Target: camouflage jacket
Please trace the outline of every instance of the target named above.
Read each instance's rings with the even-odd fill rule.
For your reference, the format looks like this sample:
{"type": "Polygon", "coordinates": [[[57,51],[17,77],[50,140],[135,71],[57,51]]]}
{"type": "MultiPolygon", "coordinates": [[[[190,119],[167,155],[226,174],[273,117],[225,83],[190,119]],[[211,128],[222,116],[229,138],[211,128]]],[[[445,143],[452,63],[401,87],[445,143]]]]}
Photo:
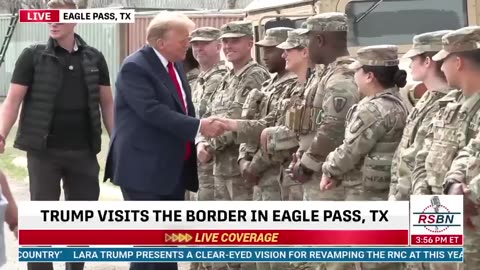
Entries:
{"type": "Polygon", "coordinates": [[[352,106],[358,102],[360,98],[354,78],[354,71],[347,67],[355,60],[348,56],[338,58],[324,69],[323,74],[318,77],[318,84],[312,89],[306,89],[304,102],[305,106],[304,115],[302,118],[301,129],[306,131],[307,135],[300,135],[300,151],[306,148],[307,150],[301,159],[301,164],[305,167],[316,172],[320,172],[324,161],[327,155],[342,143],[345,129],[345,120],[347,113],[352,106]]]}
{"type": "Polygon", "coordinates": [[[194,86],[193,85],[198,77],[200,70],[197,68],[195,68],[186,73],[187,80],[190,86],[194,86]]]}
{"type": "Polygon", "coordinates": [[[403,133],[402,139],[395,153],[392,163],[391,182],[389,195],[389,199],[394,200],[408,200],[411,192],[411,178],[415,163],[415,158],[418,152],[423,146],[428,127],[439,108],[437,101],[448,93],[451,90],[446,88],[426,92],[418,102],[410,113],[407,119],[407,123],[403,133]]]}
{"type": "MultiPolygon", "coordinates": [[[[227,72],[219,86],[212,95],[210,106],[207,110],[207,114],[213,116],[224,117],[232,119],[241,119],[243,105],[248,95],[252,89],[257,89],[261,88],[262,83],[270,78],[268,71],[262,66],[252,60],[240,70],[236,72],[232,69],[227,72]]],[[[235,139],[232,132],[227,132],[223,135],[215,138],[209,138],[208,142],[214,153],[214,175],[231,176],[241,175],[240,173],[237,161],[239,152],[239,145],[235,143],[235,139]]]]}
{"type": "Polygon", "coordinates": [[[480,203],[480,133],[477,133],[476,138],[472,139],[466,147],[460,150],[458,154],[452,163],[451,167],[449,171],[446,175],[444,182],[450,181],[454,181],[459,183],[463,183],[467,184],[470,191],[469,197],[475,202],[480,203]]]}
{"type": "Polygon", "coordinates": [[[323,66],[318,65],[313,69],[309,69],[307,75],[306,82],[302,83],[297,82],[290,98],[284,98],[280,104],[281,108],[277,111],[281,112],[275,127],[268,128],[267,137],[267,145],[266,149],[268,154],[275,155],[280,152],[295,150],[298,148],[298,137],[293,127],[299,122],[298,118],[294,119],[298,115],[296,111],[296,107],[303,102],[304,99],[305,89],[309,88],[318,83],[318,78],[323,72],[323,66]]]}
{"type": "Polygon", "coordinates": [[[478,132],[480,120],[480,92],[466,98],[460,90],[452,90],[450,93],[438,101],[440,108],[429,127],[422,150],[419,151],[416,157],[414,170],[412,176],[412,184],[413,194],[442,194],[443,190],[443,180],[459,150],[466,146],[472,138],[474,138],[478,132]]]}
{"type": "Polygon", "coordinates": [[[261,91],[261,97],[259,98],[255,91],[251,91],[244,105],[244,109],[243,118],[251,119],[253,120],[243,120],[239,122],[239,129],[236,134],[236,139],[237,143],[241,143],[239,151],[239,159],[246,159],[252,161],[251,165],[257,173],[261,173],[269,167],[269,162],[262,157],[262,152],[259,147],[259,137],[264,128],[275,125],[281,116],[282,103],[284,99],[289,99],[296,85],[296,75],[292,73],[287,73],[280,77],[276,76],[264,83],[261,91]]]}
{"type": "Polygon", "coordinates": [[[208,115],[205,115],[208,106],[208,102],[212,99],[212,96],[216,89],[220,84],[223,78],[228,71],[228,67],[225,65],[224,61],[220,61],[217,65],[206,71],[199,73],[197,79],[192,87],[192,101],[195,107],[196,113],[197,118],[201,118],[208,117],[208,115]]]}
{"type": "Polygon", "coordinates": [[[323,174],[336,180],[341,181],[345,187],[362,185],[364,189],[387,195],[390,182],[391,163],[393,155],[401,139],[403,130],[405,126],[408,113],[408,109],[398,94],[398,88],[392,88],[384,91],[373,96],[365,97],[358,105],[354,105],[348,113],[345,134],[345,139],[342,145],[338,147],[332,152],[328,156],[322,167],[323,174]]]}
{"type": "Polygon", "coordinates": [[[279,104],[281,108],[278,108],[279,115],[278,120],[275,126],[271,128],[267,134],[267,144],[266,149],[268,154],[275,155],[281,152],[289,151],[294,150],[298,147],[298,137],[296,133],[291,129],[287,125],[286,121],[288,121],[287,112],[294,105],[292,104],[301,103],[304,98],[304,93],[306,86],[308,86],[311,81],[314,81],[315,74],[311,73],[308,77],[306,83],[301,83],[297,82],[294,87],[291,96],[287,98],[285,96],[279,104]]]}

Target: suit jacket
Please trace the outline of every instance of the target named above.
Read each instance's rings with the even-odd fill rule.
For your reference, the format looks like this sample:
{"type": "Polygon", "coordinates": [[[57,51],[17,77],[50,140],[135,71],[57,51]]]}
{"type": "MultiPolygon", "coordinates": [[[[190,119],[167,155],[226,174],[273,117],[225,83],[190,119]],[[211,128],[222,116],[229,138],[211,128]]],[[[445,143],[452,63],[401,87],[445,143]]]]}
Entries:
{"type": "Polygon", "coordinates": [[[110,145],[105,172],[104,181],[111,178],[115,184],[130,190],[165,195],[170,195],[178,189],[179,185],[183,185],[185,189],[196,192],[198,188],[197,161],[194,143],[200,123],[195,117],[195,112],[191,97],[191,91],[181,63],[175,63],[176,70],[179,74],[187,100],[188,116],[184,113],[181,101],[173,81],[152,47],[147,45],[126,58],[122,66],[116,81],[115,114],[114,129],[110,145]],[[184,160],[185,148],[187,141],[191,142],[192,155],[189,160],[184,160]]]}

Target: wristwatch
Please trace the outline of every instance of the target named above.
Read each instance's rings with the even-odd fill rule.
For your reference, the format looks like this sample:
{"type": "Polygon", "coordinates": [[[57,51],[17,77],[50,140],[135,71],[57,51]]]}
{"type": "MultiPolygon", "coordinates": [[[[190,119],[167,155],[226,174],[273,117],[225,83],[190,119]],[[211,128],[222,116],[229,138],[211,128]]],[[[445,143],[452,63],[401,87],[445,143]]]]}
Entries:
{"type": "Polygon", "coordinates": [[[443,192],[444,194],[448,194],[448,193],[450,189],[453,184],[457,184],[461,183],[457,181],[452,179],[450,179],[446,181],[443,186],[443,192]]]}

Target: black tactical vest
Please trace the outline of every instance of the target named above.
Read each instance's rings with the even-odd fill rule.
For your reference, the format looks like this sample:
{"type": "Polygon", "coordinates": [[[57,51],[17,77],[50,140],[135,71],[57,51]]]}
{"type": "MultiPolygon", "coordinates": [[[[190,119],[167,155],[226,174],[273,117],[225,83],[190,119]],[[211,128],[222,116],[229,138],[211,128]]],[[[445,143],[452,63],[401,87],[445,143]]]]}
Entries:
{"type": "MultiPolygon", "coordinates": [[[[37,44],[29,47],[34,56],[34,73],[32,85],[29,88],[23,102],[17,135],[14,143],[14,147],[25,151],[42,151],[47,149],[47,139],[50,132],[54,111],[56,96],[62,87],[64,68],[63,60],[55,55],[53,38],[48,40],[47,44],[37,44]]],[[[88,89],[88,102],[91,131],[91,141],[92,152],[96,154],[101,151],[101,121],[99,105],[100,104],[99,81],[99,71],[97,63],[101,60],[101,53],[94,48],[89,46],[82,40],[80,36],[76,35],[77,44],[82,47],[81,51],[82,57],[82,65],[85,82],[88,89]]]]}

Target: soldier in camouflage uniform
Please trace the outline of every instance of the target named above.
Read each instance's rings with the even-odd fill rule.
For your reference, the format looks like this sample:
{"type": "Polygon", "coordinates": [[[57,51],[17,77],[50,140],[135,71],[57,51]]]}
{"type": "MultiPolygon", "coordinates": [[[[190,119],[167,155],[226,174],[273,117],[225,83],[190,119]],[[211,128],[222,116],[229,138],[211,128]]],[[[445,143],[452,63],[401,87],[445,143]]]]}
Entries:
{"type": "MultiPolygon", "coordinates": [[[[214,98],[209,102],[210,106],[207,111],[209,115],[232,119],[241,119],[243,105],[248,95],[252,89],[260,89],[264,81],[270,79],[270,75],[266,69],[251,59],[251,51],[253,44],[253,35],[251,23],[243,21],[229,22],[221,27],[221,35],[223,50],[228,61],[232,63],[233,68],[225,76],[213,95],[214,98]]],[[[239,144],[235,142],[235,138],[233,132],[227,132],[220,137],[208,139],[209,145],[212,149],[214,160],[214,165],[213,172],[215,184],[214,185],[214,196],[215,200],[234,200],[241,201],[253,199],[253,186],[245,181],[241,175],[239,165],[237,162],[239,154],[239,144]]],[[[255,269],[255,263],[237,263],[228,265],[229,269],[255,269]]],[[[219,265],[215,264],[213,269],[225,269],[226,265],[219,265]]]]}
{"type": "Polygon", "coordinates": [[[461,89],[452,91],[438,102],[441,109],[432,121],[430,131],[427,135],[423,149],[418,154],[416,158],[416,165],[413,177],[414,194],[442,194],[443,188],[443,180],[452,163],[459,149],[463,148],[477,134],[478,118],[480,114],[480,96],[477,89],[469,89],[469,80],[474,79],[468,75],[464,75],[468,70],[465,66],[474,64],[479,51],[476,47],[476,41],[480,42],[480,27],[467,27],[455,31],[443,37],[444,49],[434,56],[434,60],[445,60],[442,68],[447,78],[449,85],[461,89]],[[458,71],[455,66],[455,62],[462,62],[464,70],[458,71]]]}
{"type": "Polygon", "coordinates": [[[467,270],[477,269],[480,264],[480,214],[478,208],[480,208],[480,135],[478,132],[476,138],[471,140],[467,146],[459,152],[446,176],[444,183],[444,194],[464,195],[465,202],[464,207],[465,223],[464,234],[465,238],[464,245],[464,264],[462,269],[460,265],[458,269],[467,270]]]}
{"type": "MultiPolygon", "coordinates": [[[[344,13],[324,13],[308,18],[307,23],[307,28],[302,30],[302,34],[308,34],[309,38],[308,44],[310,58],[317,66],[314,74],[307,83],[301,102],[293,102],[286,115],[286,126],[297,135],[294,139],[299,146],[287,171],[291,178],[302,183],[304,200],[344,200],[344,194],[343,189],[338,189],[322,192],[318,189],[321,178],[321,166],[327,154],[342,143],[345,124],[345,118],[349,108],[359,101],[359,94],[354,79],[354,72],[348,69],[348,65],[355,61],[350,57],[347,48],[347,19],[344,13]]],[[[294,263],[294,269],[318,269],[322,268],[330,270],[350,269],[350,264],[336,263],[294,263]]],[[[285,138],[281,144],[289,144],[285,138]]]]}
{"type": "MultiPolygon", "coordinates": [[[[195,106],[197,117],[201,118],[208,117],[206,113],[208,101],[213,99],[212,95],[220,84],[223,78],[228,71],[224,61],[220,60],[220,56],[221,44],[219,40],[220,34],[220,29],[209,27],[201,27],[192,32],[191,36],[191,40],[194,56],[200,64],[200,72],[198,78],[192,88],[192,100],[195,106]]],[[[213,158],[208,143],[197,143],[197,151],[200,163],[198,167],[199,181],[199,189],[197,193],[197,199],[202,201],[209,200],[214,200],[213,158]]]]}
{"type": "MultiPolygon", "coordinates": [[[[267,30],[264,39],[255,44],[263,49],[263,55],[266,66],[270,73],[275,74],[271,79],[263,83],[261,90],[254,89],[250,93],[245,101],[241,118],[249,120],[225,120],[230,129],[235,132],[237,142],[241,144],[239,158],[240,169],[244,178],[253,185],[256,185],[259,197],[254,196],[254,200],[275,201],[281,201],[280,170],[281,166],[289,157],[291,153],[272,155],[267,155],[260,149],[259,141],[262,130],[266,127],[272,126],[276,124],[281,116],[280,108],[280,104],[285,98],[289,98],[296,84],[296,74],[285,70],[285,59],[282,58],[283,50],[275,47],[287,39],[288,31],[294,29],[283,27],[272,28],[267,30]]],[[[262,270],[282,270],[286,268],[287,264],[283,263],[257,263],[257,269],[262,270]]]]}
{"type": "Polygon", "coordinates": [[[187,80],[190,86],[193,86],[200,72],[199,68],[199,64],[198,62],[195,58],[193,54],[193,50],[191,46],[187,51],[185,60],[183,62],[183,66],[185,70],[186,74],[187,80]]]}
{"type": "MultiPolygon", "coordinates": [[[[261,145],[264,153],[275,156],[281,155],[282,156],[286,153],[295,153],[298,147],[296,134],[288,129],[285,125],[285,114],[292,102],[301,101],[305,86],[312,73],[310,69],[310,62],[308,50],[308,37],[301,28],[288,32],[288,37],[286,41],[278,45],[277,47],[284,50],[283,56],[286,62],[285,69],[297,74],[297,81],[293,90],[290,96],[284,96],[279,108],[276,108],[280,115],[274,127],[265,128],[262,132],[261,137],[261,145]]],[[[303,200],[303,188],[301,184],[293,180],[284,172],[291,160],[290,156],[281,167],[280,176],[282,200],[303,200]]]]}
{"type": "MultiPolygon", "coordinates": [[[[360,92],[366,96],[348,112],[345,134],[345,142],[329,154],[322,166],[323,177],[320,186],[321,190],[328,190],[336,187],[345,188],[346,201],[381,201],[387,199],[389,188],[392,157],[402,136],[402,132],[405,127],[408,111],[399,94],[399,87],[405,86],[407,73],[398,68],[399,59],[397,54],[398,48],[392,45],[380,45],[362,48],[357,53],[358,58],[356,62],[350,65],[350,69],[356,70],[355,77],[360,92]]],[[[367,270],[402,270],[402,264],[396,263],[355,263],[356,269],[367,270]]]]}
{"type": "MultiPolygon", "coordinates": [[[[220,60],[220,56],[221,44],[219,40],[220,34],[220,29],[209,27],[203,27],[195,30],[191,33],[191,43],[194,57],[198,61],[200,73],[192,86],[192,98],[195,108],[197,117],[202,118],[207,117],[206,112],[208,102],[212,97],[212,95],[221,82],[222,79],[228,70],[223,61],[220,60]]],[[[199,184],[199,189],[196,195],[196,200],[205,201],[214,200],[213,157],[209,151],[208,143],[198,143],[197,146],[199,184]]],[[[210,264],[191,263],[190,270],[208,269],[206,266],[210,264]]]]}
{"type": "MultiPolygon", "coordinates": [[[[304,92],[306,83],[312,74],[311,63],[308,47],[309,36],[300,29],[289,32],[288,39],[277,47],[285,50],[284,55],[286,62],[286,69],[294,72],[297,76],[297,82],[296,87],[290,98],[283,101],[283,105],[281,109],[283,116],[278,124],[279,128],[279,130],[274,130],[272,133],[267,133],[268,131],[263,135],[265,144],[264,149],[270,149],[270,151],[275,149],[275,140],[271,140],[272,144],[268,144],[270,135],[276,134],[280,130],[285,130],[286,134],[291,133],[290,137],[296,138],[294,133],[285,128],[285,114],[286,110],[290,105],[292,101],[294,102],[299,101],[304,92]]],[[[281,184],[283,200],[298,201],[303,200],[303,186],[298,181],[294,181],[285,171],[288,165],[292,161],[290,156],[287,163],[282,166],[281,184]]],[[[296,146],[290,151],[296,152],[298,147],[296,146]]],[[[304,27],[306,29],[306,21],[304,27]]]]}
{"type": "Polygon", "coordinates": [[[276,74],[271,79],[263,83],[261,90],[256,89],[252,90],[245,101],[241,118],[249,120],[234,120],[228,119],[224,120],[233,132],[235,131],[236,139],[237,143],[241,143],[239,158],[239,162],[242,174],[252,185],[258,185],[260,192],[260,196],[259,200],[281,200],[281,193],[279,181],[280,166],[285,157],[280,156],[276,157],[265,155],[261,150],[259,146],[260,134],[265,127],[274,126],[279,119],[280,113],[278,110],[283,99],[290,96],[295,87],[296,79],[295,74],[285,70],[285,60],[282,58],[283,50],[275,47],[286,40],[288,32],[292,28],[279,27],[268,29],[264,39],[256,43],[256,45],[262,47],[265,63],[270,73],[276,74]]]}
{"type": "Polygon", "coordinates": [[[414,83],[408,84],[403,88],[400,89],[399,94],[402,99],[410,112],[411,112],[416,105],[418,103],[426,90],[425,86],[421,83],[415,82],[414,83]]]}
{"type": "MultiPolygon", "coordinates": [[[[424,147],[417,155],[415,168],[413,174],[413,194],[440,194],[451,191],[449,184],[445,185],[444,180],[448,171],[452,167],[453,172],[458,171],[458,163],[452,163],[461,150],[479,133],[480,113],[480,92],[479,86],[480,54],[480,27],[474,26],[460,29],[446,35],[442,39],[444,49],[432,58],[436,61],[443,60],[442,69],[450,86],[459,90],[453,90],[439,101],[440,110],[432,121],[425,139],[424,147]]],[[[473,229],[466,227],[464,232],[465,236],[465,264],[458,264],[458,269],[478,269],[478,252],[479,248],[478,228],[473,229]]],[[[436,263],[430,265],[430,269],[437,270],[455,269],[452,264],[436,263]]],[[[451,173],[450,184],[455,178],[455,173],[451,173]]]]}
{"type": "Polygon", "coordinates": [[[316,74],[307,84],[301,104],[294,104],[287,114],[287,126],[299,136],[299,149],[288,171],[292,178],[304,184],[304,200],[344,200],[343,190],[338,189],[326,192],[320,192],[319,185],[321,178],[321,167],[326,155],[342,143],[345,126],[345,118],[349,108],[359,101],[359,95],[354,79],[354,72],[347,67],[355,60],[349,56],[346,43],[347,27],[347,19],[344,13],[324,13],[308,18],[307,23],[307,28],[303,31],[309,35],[309,51],[312,62],[325,66],[316,70],[316,74]]]}
{"type": "Polygon", "coordinates": [[[409,200],[411,192],[411,178],[415,163],[415,159],[416,155],[423,145],[428,126],[439,108],[437,101],[446,95],[450,90],[445,77],[441,69],[442,61],[436,62],[431,59],[442,47],[442,37],[452,31],[443,31],[430,32],[417,35],[413,38],[413,47],[402,57],[407,58],[411,58],[412,62],[410,66],[413,80],[422,82],[426,86],[428,90],[419,101],[409,115],[407,120],[407,124],[404,130],[402,139],[396,151],[392,164],[392,175],[389,196],[389,200],[409,200]]]}

